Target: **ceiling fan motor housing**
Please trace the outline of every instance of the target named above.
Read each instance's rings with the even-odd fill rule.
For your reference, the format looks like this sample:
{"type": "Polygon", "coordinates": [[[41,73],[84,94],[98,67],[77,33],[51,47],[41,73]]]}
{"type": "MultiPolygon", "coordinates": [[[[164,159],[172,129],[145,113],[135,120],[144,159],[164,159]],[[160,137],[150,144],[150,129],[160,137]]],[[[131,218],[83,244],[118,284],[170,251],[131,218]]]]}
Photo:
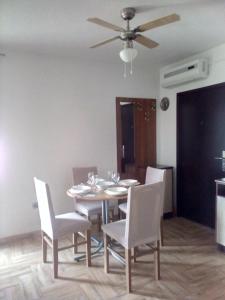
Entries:
{"type": "Polygon", "coordinates": [[[121,17],[125,20],[129,20],[133,19],[133,18],[135,15],[135,9],[131,7],[127,7],[129,8],[125,8],[121,10],[121,17]]]}
{"type": "Polygon", "coordinates": [[[136,33],[135,35],[134,31],[130,30],[132,31],[125,31],[120,33],[120,39],[124,41],[130,41],[135,39],[136,37],[136,33]]]}

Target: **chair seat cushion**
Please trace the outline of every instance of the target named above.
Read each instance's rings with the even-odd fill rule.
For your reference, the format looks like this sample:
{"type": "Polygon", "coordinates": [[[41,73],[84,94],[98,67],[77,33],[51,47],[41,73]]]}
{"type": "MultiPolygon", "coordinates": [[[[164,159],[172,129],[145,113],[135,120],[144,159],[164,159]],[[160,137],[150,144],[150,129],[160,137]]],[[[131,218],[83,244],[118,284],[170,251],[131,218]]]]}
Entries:
{"type": "Polygon", "coordinates": [[[119,205],[119,209],[124,213],[127,214],[127,203],[125,203],[127,202],[123,203],[119,205]]]}
{"type": "Polygon", "coordinates": [[[159,239],[159,238],[157,235],[144,238],[142,241],[135,242],[137,241],[134,239],[129,239],[129,241],[125,239],[125,235],[126,219],[125,219],[123,220],[122,220],[102,225],[102,228],[103,232],[117,241],[124,247],[128,249],[130,249],[136,246],[145,245],[143,244],[151,243],[159,239]]]}
{"type": "MultiPolygon", "coordinates": [[[[76,203],[76,210],[81,213],[87,216],[95,215],[100,214],[102,214],[102,202],[100,201],[95,201],[89,200],[91,201],[81,200],[77,200],[76,203]]],[[[109,208],[114,208],[115,206],[115,202],[110,202],[109,200],[109,208]]]]}
{"type": "Polygon", "coordinates": [[[77,213],[73,212],[69,212],[71,213],[67,213],[55,216],[55,229],[53,238],[56,239],[57,239],[61,236],[68,233],[79,232],[83,232],[90,228],[91,227],[91,223],[88,220],[77,213]]]}
{"type": "Polygon", "coordinates": [[[109,224],[102,225],[102,229],[104,233],[105,233],[109,236],[116,240],[123,246],[126,248],[128,248],[128,246],[126,242],[125,241],[125,230],[126,220],[121,220],[111,223],[107,223],[109,224]]]}

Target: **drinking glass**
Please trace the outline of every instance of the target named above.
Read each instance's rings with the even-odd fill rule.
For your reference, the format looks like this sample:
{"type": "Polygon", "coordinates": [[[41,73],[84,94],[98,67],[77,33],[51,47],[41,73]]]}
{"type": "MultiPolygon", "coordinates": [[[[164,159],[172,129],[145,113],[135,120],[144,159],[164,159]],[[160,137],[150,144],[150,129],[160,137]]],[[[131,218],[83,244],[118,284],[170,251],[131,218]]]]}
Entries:
{"type": "Polygon", "coordinates": [[[110,171],[107,171],[108,180],[111,181],[112,180],[112,176],[113,172],[109,170],[110,171]]]}

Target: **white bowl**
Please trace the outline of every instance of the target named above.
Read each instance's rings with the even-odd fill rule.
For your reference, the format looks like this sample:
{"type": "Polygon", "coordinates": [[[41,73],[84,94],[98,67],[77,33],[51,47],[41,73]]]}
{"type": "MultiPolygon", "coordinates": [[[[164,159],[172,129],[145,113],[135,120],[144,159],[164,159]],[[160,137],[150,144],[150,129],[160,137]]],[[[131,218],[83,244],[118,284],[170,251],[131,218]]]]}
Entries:
{"type": "Polygon", "coordinates": [[[101,183],[105,181],[103,178],[98,178],[97,176],[96,181],[97,184],[101,183]]]}
{"type": "Polygon", "coordinates": [[[135,179],[127,179],[119,181],[118,185],[119,184],[120,185],[129,187],[130,186],[137,185],[140,183],[135,179]]]}
{"type": "Polygon", "coordinates": [[[69,190],[71,194],[83,194],[87,193],[91,191],[91,187],[86,185],[77,185],[79,186],[74,186],[69,190]]]}
{"type": "Polygon", "coordinates": [[[115,185],[115,183],[111,181],[101,181],[103,182],[99,182],[97,183],[97,187],[104,189],[105,188],[115,185]]]}

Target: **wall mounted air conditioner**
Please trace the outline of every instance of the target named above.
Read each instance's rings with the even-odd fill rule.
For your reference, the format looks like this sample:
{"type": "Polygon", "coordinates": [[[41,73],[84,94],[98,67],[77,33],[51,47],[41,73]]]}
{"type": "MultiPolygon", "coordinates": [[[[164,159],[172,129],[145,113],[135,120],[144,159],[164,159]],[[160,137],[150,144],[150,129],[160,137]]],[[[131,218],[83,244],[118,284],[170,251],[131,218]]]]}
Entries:
{"type": "Polygon", "coordinates": [[[162,87],[171,87],[183,84],[184,83],[200,79],[204,79],[208,77],[209,69],[208,59],[197,59],[181,65],[175,66],[177,67],[172,67],[161,72],[161,83],[162,87]]]}

